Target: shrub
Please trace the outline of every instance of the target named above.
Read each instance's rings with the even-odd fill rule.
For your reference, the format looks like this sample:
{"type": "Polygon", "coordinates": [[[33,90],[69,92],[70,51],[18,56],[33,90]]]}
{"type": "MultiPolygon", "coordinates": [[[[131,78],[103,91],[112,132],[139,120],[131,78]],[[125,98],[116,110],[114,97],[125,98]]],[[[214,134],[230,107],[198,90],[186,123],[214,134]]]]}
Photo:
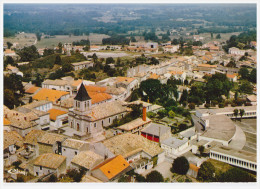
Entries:
{"type": "Polygon", "coordinates": [[[219,108],[224,108],[225,104],[224,106],[224,103],[220,103],[219,106],[219,108]]]}

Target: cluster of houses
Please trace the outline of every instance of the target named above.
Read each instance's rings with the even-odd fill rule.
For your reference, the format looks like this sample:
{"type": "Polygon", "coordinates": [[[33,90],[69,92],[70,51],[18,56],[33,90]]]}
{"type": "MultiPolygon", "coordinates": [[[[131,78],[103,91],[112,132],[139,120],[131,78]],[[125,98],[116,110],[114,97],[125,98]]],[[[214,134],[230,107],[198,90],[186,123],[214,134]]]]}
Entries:
{"type": "MultiPolygon", "coordinates": [[[[76,80],[70,76],[54,80],[46,79],[39,88],[30,83],[24,83],[25,95],[22,99],[25,105],[10,109],[4,105],[4,165],[7,169],[16,161],[22,161],[20,168],[25,174],[29,173],[41,179],[54,174],[58,177],[63,174],[69,169],[84,169],[86,173],[81,180],[85,182],[116,182],[123,175],[131,170],[139,174],[144,174],[167,159],[173,160],[190,151],[194,154],[199,154],[199,146],[204,146],[210,158],[253,171],[256,171],[256,154],[244,151],[240,148],[234,148],[240,131],[231,119],[235,119],[234,108],[245,109],[244,117],[256,117],[256,95],[248,95],[247,100],[253,106],[235,107],[229,107],[218,109],[198,109],[192,117],[194,126],[175,135],[172,134],[171,129],[167,124],[156,123],[147,117],[147,112],[159,112],[164,107],[139,100],[132,102],[127,102],[132,92],[139,87],[140,83],[148,79],[157,79],[162,83],[167,83],[168,79],[173,78],[183,82],[192,80],[204,82],[203,77],[218,73],[224,73],[230,81],[237,82],[239,68],[225,67],[231,60],[240,58],[246,52],[233,48],[229,49],[229,55],[224,54],[218,42],[211,42],[197,48],[193,48],[194,56],[174,56],[169,60],[161,62],[157,65],[141,65],[127,69],[127,77],[111,77],[97,82],[93,82],[81,79],[76,80]],[[129,105],[142,104],[142,116],[115,128],[109,128],[114,122],[125,118],[132,110],[129,105]],[[213,65],[208,62],[219,62],[213,65]]],[[[124,47],[129,51],[148,52],[157,53],[159,47],[157,42],[130,42],[130,46],[124,47]]],[[[196,160],[189,158],[190,168],[188,174],[192,177],[196,178],[202,159],[196,160]]],[[[93,62],[89,61],[72,63],[75,71],[93,66],[93,62]]],[[[179,45],[172,45],[168,42],[162,45],[163,51],[173,53],[179,50],[179,45]]],[[[73,50],[83,51],[83,48],[68,43],[63,46],[64,53],[73,50]]],[[[14,73],[22,76],[18,69],[9,65],[7,69],[8,73],[14,73]]],[[[248,51],[249,55],[252,59],[248,65],[256,67],[255,54],[248,51]]],[[[178,85],[179,98],[184,90],[190,90],[189,87],[178,85]]],[[[15,173],[9,172],[5,176],[6,182],[10,177],[15,178],[15,173]]],[[[102,50],[99,46],[90,46],[90,51],[97,51],[102,50]]],[[[110,49],[122,49],[116,46],[110,46],[110,49]]],[[[194,36],[196,41],[201,40],[201,37],[194,36]]],[[[5,56],[12,53],[6,49],[5,56]]]]}

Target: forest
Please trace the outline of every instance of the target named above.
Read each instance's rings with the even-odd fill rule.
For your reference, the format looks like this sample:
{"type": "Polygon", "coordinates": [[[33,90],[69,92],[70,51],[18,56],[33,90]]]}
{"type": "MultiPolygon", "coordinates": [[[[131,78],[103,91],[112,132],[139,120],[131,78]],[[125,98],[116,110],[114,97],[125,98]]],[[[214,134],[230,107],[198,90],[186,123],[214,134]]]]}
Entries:
{"type": "Polygon", "coordinates": [[[177,29],[183,27],[190,27],[193,29],[197,28],[199,33],[208,32],[214,32],[216,29],[216,33],[246,30],[252,28],[256,27],[256,4],[232,4],[232,7],[228,4],[158,4],[154,5],[150,4],[91,4],[58,4],[60,5],[52,4],[4,4],[4,37],[12,36],[18,32],[36,33],[39,32],[51,35],[78,35],[87,34],[91,32],[111,35],[112,34],[127,34],[130,32],[142,31],[160,28],[166,31],[170,29],[177,29]],[[113,8],[113,13],[109,11],[113,8]],[[108,14],[111,18],[107,18],[108,14]]]}

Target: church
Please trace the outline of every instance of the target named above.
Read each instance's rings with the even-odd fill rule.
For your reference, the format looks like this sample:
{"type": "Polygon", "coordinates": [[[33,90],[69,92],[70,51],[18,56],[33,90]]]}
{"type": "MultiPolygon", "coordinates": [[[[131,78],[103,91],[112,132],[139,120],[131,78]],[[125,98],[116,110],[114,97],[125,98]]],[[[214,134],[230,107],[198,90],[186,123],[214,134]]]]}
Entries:
{"type": "Polygon", "coordinates": [[[83,140],[93,138],[104,133],[103,128],[111,125],[115,119],[120,119],[124,117],[130,110],[124,105],[126,104],[122,101],[116,101],[93,105],[91,100],[92,100],[87,91],[85,87],[82,82],[80,87],[76,96],[75,96],[72,109],[70,109],[68,115],[69,125],[73,130],[74,136],[78,138],[83,140]]]}

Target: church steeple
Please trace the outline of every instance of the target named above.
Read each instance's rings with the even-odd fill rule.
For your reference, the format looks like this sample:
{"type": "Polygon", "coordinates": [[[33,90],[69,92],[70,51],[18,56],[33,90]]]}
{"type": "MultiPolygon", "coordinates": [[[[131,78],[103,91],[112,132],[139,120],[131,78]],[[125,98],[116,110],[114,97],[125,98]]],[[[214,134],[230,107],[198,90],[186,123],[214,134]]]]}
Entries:
{"type": "Polygon", "coordinates": [[[88,93],[83,83],[84,82],[82,82],[80,87],[75,98],[74,99],[74,112],[77,112],[79,114],[84,115],[90,112],[91,111],[91,107],[92,101],[91,103],[91,98],[88,93]]]}
{"type": "Polygon", "coordinates": [[[75,98],[73,99],[79,101],[83,101],[90,100],[91,99],[89,95],[86,90],[85,86],[83,84],[83,82],[82,82],[77,94],[75,98]]]}

